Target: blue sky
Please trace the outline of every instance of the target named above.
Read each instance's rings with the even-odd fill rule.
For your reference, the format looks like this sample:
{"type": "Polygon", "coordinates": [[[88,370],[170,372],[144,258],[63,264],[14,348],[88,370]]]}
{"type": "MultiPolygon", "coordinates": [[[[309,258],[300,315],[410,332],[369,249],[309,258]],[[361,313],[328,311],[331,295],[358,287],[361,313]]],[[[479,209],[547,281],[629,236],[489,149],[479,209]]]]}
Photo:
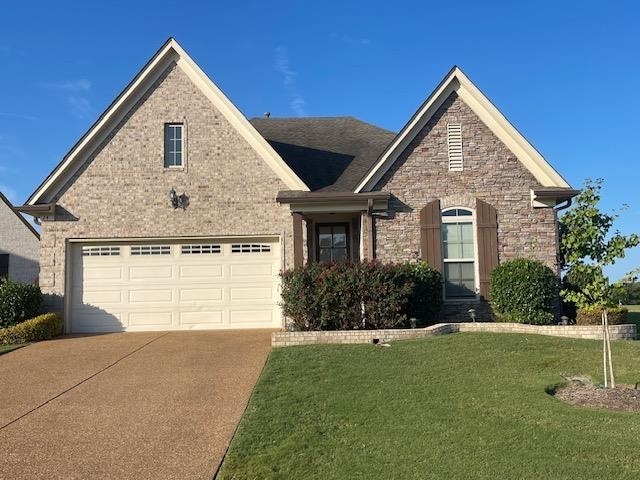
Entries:
{"type": "MultiPolygon", "coordinates": [[[[0,188],[14,203],[22,203],[168,37],[173,35],[248,118],[270,111],[273,116],[316,116],[349,115],[398,131],[451,67],[456,63],[575,188],[581,186],[585,178],[605,178],[602,207],[607,210],[629,204],[617,224],[624,233],[640,231],[640,175],[638,147],[640,120],[640,7],[634,2],[547,1],[525,2],[435,2],[253,1],[179,2],[162,0],[93,2],[24,0],[3,5],[0,38],[0,188]]],[[[640,264],[638,247],[608,272],[615,279],[640,264]]]]}

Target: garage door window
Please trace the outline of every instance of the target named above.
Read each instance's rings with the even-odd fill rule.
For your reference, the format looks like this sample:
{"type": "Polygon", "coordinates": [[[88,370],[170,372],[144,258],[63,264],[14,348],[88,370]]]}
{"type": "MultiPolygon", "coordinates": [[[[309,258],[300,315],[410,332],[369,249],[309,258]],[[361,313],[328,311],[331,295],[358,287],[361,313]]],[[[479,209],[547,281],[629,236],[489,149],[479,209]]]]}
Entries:
{"type": "Polygon", "coordinates": [[[114,246],[92,246],[90,247],[82,247],[82,256],[120,256],[120,247],[114,246]]]}
{"type": "Polygon", "coordinates": [[[168,245],[144,245],[140,246],[131,246],[131,256],[156,255],[170,255],[171,251],[171,247],[168,245]]]}
{"type": "Polygon", "coordinates": [[[196,244],[192,245],[181,245],[181,255],[204,254],[221,254],[221,245],[217,244],[196,244]]]}
{"type": "Polygon", "coordinates": [[[271,246],[267,244],[232,244],[231,249],[231,253],[263,253],[271,251],[271,246]]]}

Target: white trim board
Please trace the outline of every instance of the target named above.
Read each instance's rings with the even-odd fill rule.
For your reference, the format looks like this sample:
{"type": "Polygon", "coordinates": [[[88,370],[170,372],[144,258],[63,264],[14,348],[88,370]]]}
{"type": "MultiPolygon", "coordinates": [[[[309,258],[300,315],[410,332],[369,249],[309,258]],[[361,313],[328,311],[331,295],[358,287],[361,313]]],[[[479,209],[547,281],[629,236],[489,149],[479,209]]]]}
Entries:
{"type": "Polygon", "coordinates": [[[471,81],[458,67],[454,67],[447,75],[382,154],[378,161],[354,190],[355,193],[372,191],[383,176],[391,167],[402,153],[432,117],[451,93],[455,92],[487,126],[513,153],[538,181],[543,186],[547,187],[570,188],[570,186],[562,177],[471,81]]]}
{"type": "Polygon", "coordinates": [[[57,192],[81,167],[91,154],[102,142],[141,98],[173,61],[203,93],[287,186],[292,190],[310,190],[261,135],[255,129],[244,116],[197,65],[174,39],[170,38],[143,68],[133,80],[70,151],[53,171],[31,196],[27,202],[28,205],[50,202],[57,192]]]}

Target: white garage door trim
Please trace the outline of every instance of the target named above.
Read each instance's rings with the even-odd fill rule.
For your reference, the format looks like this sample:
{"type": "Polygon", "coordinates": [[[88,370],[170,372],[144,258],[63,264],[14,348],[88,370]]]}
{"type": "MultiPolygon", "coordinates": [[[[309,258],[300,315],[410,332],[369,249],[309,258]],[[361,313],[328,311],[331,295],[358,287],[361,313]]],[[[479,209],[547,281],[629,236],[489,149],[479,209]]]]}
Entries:
{"type": "Polygon", "coordinates": [[[279,302],[279,271],[283,267],[280,237],[256,237],[142,239],[76,240],[69,243],[67,290],[67,330],[73,333],[127,331],[263,328],[281,328],[282,318],[279,302]]]}

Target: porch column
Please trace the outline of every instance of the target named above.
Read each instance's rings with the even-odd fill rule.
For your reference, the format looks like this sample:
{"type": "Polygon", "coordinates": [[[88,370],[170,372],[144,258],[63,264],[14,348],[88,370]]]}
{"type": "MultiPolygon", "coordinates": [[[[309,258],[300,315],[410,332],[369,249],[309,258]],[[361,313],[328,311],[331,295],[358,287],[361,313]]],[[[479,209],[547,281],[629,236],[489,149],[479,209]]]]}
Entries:
{"type": "Polygon", "coordinates": [[[372,260],[374,257],[373,234],[373,217],[366,211],[361,211],[361,260],[372,260]]]}
{"type": "Polygon", "coordinates": [[[292,213],[293,227],[293,254],[294,268],[303,266],[304,261],[303,242],[303,218],[302,214],[298,213],[292,213]]]}

